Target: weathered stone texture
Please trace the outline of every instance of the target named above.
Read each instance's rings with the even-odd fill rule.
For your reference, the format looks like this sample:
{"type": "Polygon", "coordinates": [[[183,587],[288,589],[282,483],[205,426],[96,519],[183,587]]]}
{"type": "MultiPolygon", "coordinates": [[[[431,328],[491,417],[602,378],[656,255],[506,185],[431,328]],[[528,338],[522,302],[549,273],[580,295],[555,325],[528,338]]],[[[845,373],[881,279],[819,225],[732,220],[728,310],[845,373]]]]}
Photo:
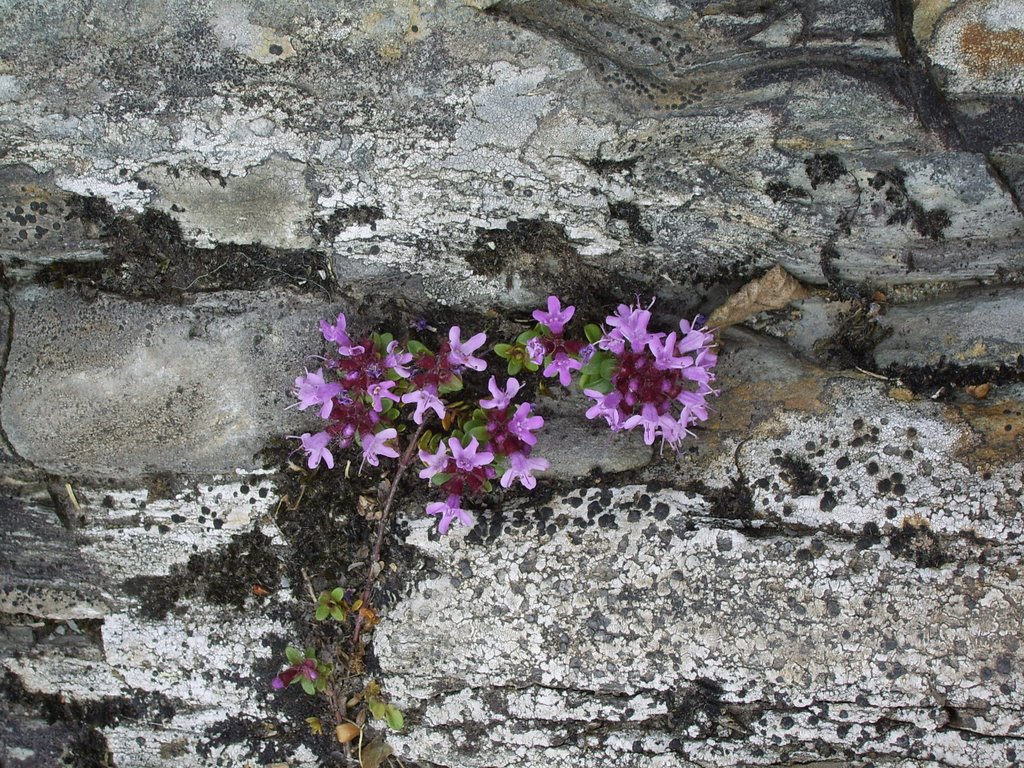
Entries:
{"type": "Polygon", "coordinates": [[[1021,555],[1024,436],[1024,140],[1024,4],[1019,0],[779,0],[775,2],[520,0],[401,3],[384,0],[67,2],[23,3],[0,24],[0,293],[0,438],[0,666],[0,761],[5,765],[225,766],[342,764],[338,747],[307,732],[305,718],[323,712],[295,693],[269,691],[284,645],[312,636],[306,584],[354,586],[368,558],[361,541],[380,478],[346,458],[333,475],[289,469],[281,435],[301,434],[316,418],[287,408],[293,377],[320,364],[316,320],[346,310],[354,328],[461,321],[514,335],[551,292],[595,318],[617,303],[654,295],[658,327],[713,309],[747,280],[780,263],[806,288],[799,302],[750,316],[721,335],[720,396],[708,421],[677,456],[583,420],[579,395],[541,400],[552,470],[531,497],[502,496],[470,529],[439,539],[411,502],[390,534],[370,671],[406,713],[407,730],[389,739],[404,762],[448,766],[1019,765],[1022,740],[1021,555]]]}

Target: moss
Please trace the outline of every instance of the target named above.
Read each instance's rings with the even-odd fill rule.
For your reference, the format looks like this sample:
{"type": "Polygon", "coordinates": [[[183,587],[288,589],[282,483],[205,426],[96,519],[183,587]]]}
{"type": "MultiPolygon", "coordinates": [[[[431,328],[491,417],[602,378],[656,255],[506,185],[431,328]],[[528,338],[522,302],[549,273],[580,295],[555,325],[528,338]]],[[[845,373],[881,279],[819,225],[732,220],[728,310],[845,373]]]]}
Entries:
{"type": "Polygon", "coordinates": [[[615,202],[610,204],[609,209],[611,218],[623,221],[627,224],[631,237],[639,243],[644,244],[652,242],[653,238],[649,230],[641,224],[640,209],[635,203],[615,202]]]}
{"type": "Polygon", "coordinates": [[[200,249],[186,243],[177,221],[164,212],[153,210],[130,216],[118,215],[102,198],[74,197],[68,203],[69,216],[80,219],[86,232],[101,242],[105,258],[97,261],[57,261],[39,271],[34,279],[42,284],[77,288],[89,295],[101,290],[130,298],[177,302],[190,294],[227,290],[252,290],[281,285],[302,292],[329,292],[320,275],[328,272],[326,257],[316,251],[275,249],[259,245],[221,244],[212,249],[200,249]]]}
{"type": "Polygon", "coordinates": [[[832,184],[839,180],[843,174],[847,172],[846,167],[836,155],[829,153],[820,153],[804,160],[804,166],[812,188],[816,190],[819,185],[832,184]]]}

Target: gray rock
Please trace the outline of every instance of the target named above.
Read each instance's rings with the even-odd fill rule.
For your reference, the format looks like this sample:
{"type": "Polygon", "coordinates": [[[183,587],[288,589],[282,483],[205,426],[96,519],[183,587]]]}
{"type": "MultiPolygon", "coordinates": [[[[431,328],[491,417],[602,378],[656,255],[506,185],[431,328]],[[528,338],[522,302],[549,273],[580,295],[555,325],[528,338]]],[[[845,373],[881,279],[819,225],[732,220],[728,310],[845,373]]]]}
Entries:
{"type": "Polygon", "coordinates": [[[32,287],[11,295],[14,327],[2,408],[3,424],[18,455],[51,471],[132,477],[155,471],[208,473],[260,466],[256,455],[270,435],[297,434],[308,420],[285,408],[292,403],[287,394],[307,355],[319,352],[316,322],[323,310],[317,303],[289,292],[225,293],[199,299],[192,306],[148,305],[103,295],[90,302],[73,292],[32,287]]]}
{"type": "Polygon", "coordinates": [[[892,334],[875,348],[875,357],[880,367],[892,364],[909,365],[935,365],[942,358],[953,364],[991,366],[1004,363],[1014,367],[1024,352],[1024,291],[1012,288],[965,291],[948,298],[906,306],[892,307],[885,315],[878,318],[880,324],[892,330],[892,334]]]}

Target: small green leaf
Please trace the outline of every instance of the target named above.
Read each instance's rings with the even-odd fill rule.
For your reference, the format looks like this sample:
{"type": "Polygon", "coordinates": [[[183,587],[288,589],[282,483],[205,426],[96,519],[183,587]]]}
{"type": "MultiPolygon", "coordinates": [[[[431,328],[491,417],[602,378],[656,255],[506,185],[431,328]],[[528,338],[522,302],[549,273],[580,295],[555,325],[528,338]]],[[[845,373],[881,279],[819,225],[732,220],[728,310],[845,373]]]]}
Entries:
{"type": "Polygon", "coordinates": [[[514,375],[518,373],[523,368],[523,363],[518,360],[514,360],[510,361],[507,367],[507,371],[509,375],[514,375]]]}
{"type": "Polygon", "coordinates": [[[447,482],[451,479],[452,475],[447,473],[441,473],[439,472],[431,477],[431,485],[440,486],[447,482]]]}
{"type": "Polygon", "coordinates": [[[368,700],[368,704],[372,717],[379,720],[384,719],[385,715],[386,706],[383,701],[377,698],[372,698],[368,700]]]}
{"type": "Polygon", "coordinates": [[[584,333],[588,341],[592,344],[597,342],[603,335],[603,333],[600,327],[594,324],[587,324],[584,328],[584,333]]]}
{"type": "Polygon", "coordinates": [[[301,663],[305,658],[300,650],[292,646],[288,646],[285,651],[286,658],[290,664],[295,665],[301,663]]]}
{"type": "Polygon", "coordinates": [[[525,345],[528,341],[541,335],[541,332],[538,327],[525,331],[517,336],[516,340],[518,344],[525,345]]]}
{"type": "Polygon", "coordinates": [[[315,685],[312,681],[305,677],[295,679],[300,679],[300,683],[302,688],[304,692],[310,695],[314,695],[316,691],[315,685]]]}
{"type": "Polygon", "coordinates": [[[467,434],[477,439],[479,443],[483,444],[489,437],[488,431],[486,425],[481,425],[468,430],[467,429],[467,434]]]}
{"type": "Polygon", "coordinates": [[[401,711],[397,708],[391,705],[386,705],[384,712],[384,718],[391,729],[395,731],[401,731],[404,726],[404,717],[401,711]]]}
{"type": "Polygon", "coordinates": [[[315,613],[315,617],[317,621],[324,621],[331,612],[331,609],[325,604],[321,603],[317,608],[315,613]]]}
{"type": "Polygon", "coordinates": [[[463,381],[458,377],[454,377],[448,381],[443,383],[438,386],[438,393],[443,394],[448,394],[460,391],[463,387],[463,381]]]}
{"type": "Polygon", "coordinates": [[[346,618],[346,614],[345,610],[342,606],[336,605],[331,609],[330,614],[333,619],[339,622],[343,622],[346,618]]]}
{"type": "Polygon", "coordinates": [[[615,369],[617,361],[613,356],[608,359],[601,362],[600,369],[601,377],[610,381],[612,374],[615,369]]]}
{"type": "Polygon", "coordinates": [[[335,589],[331,590],[330,595],[333,600],[337,602],[341,602],[344,598],[344,590],[340,587],[336,587],[335,589]]]}
{"type": "Polygon", "coordinates": [[[494,350],[497,355],[502,358],[507,359],[513,347],[512,345],[504,343],[499,343],[494,346],[494,350]]]}
{"type": "Polygon", "coordinates": [[[409,352],[416,354],[429,354],[429,349],[423,344],[416,340],[410,340],[406,345],[409,352]]]}

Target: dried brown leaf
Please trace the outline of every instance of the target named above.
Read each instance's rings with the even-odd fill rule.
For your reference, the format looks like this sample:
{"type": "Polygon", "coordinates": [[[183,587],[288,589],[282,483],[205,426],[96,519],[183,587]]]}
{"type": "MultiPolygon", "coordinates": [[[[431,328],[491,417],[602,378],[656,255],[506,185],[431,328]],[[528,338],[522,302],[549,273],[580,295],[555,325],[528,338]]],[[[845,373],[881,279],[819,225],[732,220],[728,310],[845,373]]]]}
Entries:
{"type": "Polygon", "coordinates": [[[792,301],[805,297],[809,294],[802,284],[784,270],[777,264],[764,275],[746,284],[730,297],[709,316],[707,323],[710,328],[722,329],[743,321],[753,315],[763,311],[782,308],[792,301]]]}
{"type": "Polygon", "coordinates": [[[379,768],[385,759],[393,753],[392,748],[384,742],[382,738],[379,737],[363,748],[360,757],[360,762],[361,768],[379,768]]]}

